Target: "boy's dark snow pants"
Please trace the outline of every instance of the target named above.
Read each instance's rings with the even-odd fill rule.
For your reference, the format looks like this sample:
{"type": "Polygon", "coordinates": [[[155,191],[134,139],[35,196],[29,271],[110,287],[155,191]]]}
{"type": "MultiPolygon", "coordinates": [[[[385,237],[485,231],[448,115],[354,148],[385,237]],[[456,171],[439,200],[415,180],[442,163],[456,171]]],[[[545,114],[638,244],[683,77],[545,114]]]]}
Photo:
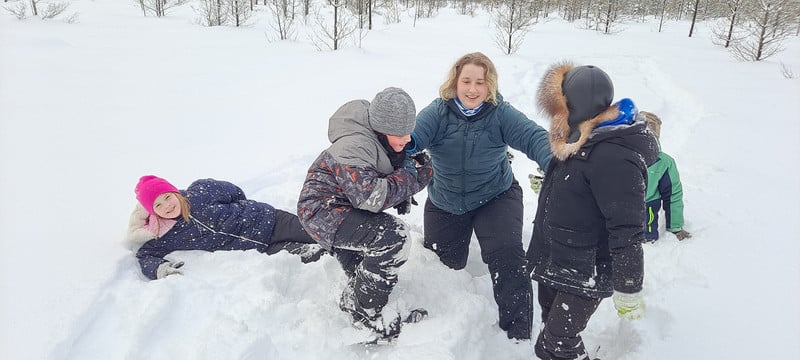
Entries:
{"type": "Polygon", "coordinates": [[[541,360],[559,360],[588,359],[580,333],[585,329],[588,322],[602,300],[574,295],[560,291],[539,283],[538,288],[538,300],[542,310],[542,320],[545,326],[538,337],[534,347],[535,353],[541,360]]]}
{"type": "Polygon", "coordinates": [[[409,239],[409,234],[405,224],[393,216],[386,213],[374,213],[354,208],[347,216],[340,226],[334,238],[333,247],[334,255],[342,265],[352,284],[355,297],[356,305],[362,309],[371,309],[379,313],[388,301],[388,297],[397,282],[398,269],[406,262],[408,255],[408,248],[406,244],[409,239]]]}

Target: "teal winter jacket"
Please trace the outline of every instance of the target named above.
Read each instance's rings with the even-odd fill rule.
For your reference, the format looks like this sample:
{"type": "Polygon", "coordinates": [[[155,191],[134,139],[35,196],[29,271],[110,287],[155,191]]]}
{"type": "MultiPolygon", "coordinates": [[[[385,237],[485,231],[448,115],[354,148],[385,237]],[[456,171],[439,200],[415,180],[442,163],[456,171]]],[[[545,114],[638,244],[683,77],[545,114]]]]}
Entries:
{"type": "Polygon", "coordinates": [[[485,108],[475,115],[468,118],[459,111],[453,100],[436,99],[418,114],[415,128],[412,134],[417,150],[428,149],[432,160],[434,176],[428,187],[428,197],[434,205],[448,212],[459,215],[478,208],[511,187],[513,175],[507,156],[508,146],[524,153],[532,160],[537,162],[542,169],[546,169],[552,156],[547,131],[508,103],[498,93],[498,105],[484,104],[485,108]]]}

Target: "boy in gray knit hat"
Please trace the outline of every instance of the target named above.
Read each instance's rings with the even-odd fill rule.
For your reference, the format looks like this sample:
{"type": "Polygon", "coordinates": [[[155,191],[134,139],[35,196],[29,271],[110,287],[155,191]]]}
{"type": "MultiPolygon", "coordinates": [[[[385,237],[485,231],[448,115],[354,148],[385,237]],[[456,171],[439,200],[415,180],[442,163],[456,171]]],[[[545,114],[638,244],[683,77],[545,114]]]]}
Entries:
{"type": "Polygon", "coordinates": [[[415,309],[403,314],[383,314],[383,309],[395,284],[399,267],[405,263],[409,250],[409,229],[404,222],[384,211],[404,202],[427,185],[432,176],[431,162],[425,155],[412,158],[406,155],[404,150],[415,124],[416,112],[412,98],[402,89],[390,87],[377,94],[372,102],[361,100],[350,101],[339,108],[330,119],[328,133],[331,144],[311,165],[299,198],[297,210],[300,221],[308,234],[338,259],[349,279],[340,299],[339,307],[351,315],[354,324],[372,330],[371,341],[390,341],[399,334],[402,323],[420,321],[428,313],[423,309],[415,309]]]}

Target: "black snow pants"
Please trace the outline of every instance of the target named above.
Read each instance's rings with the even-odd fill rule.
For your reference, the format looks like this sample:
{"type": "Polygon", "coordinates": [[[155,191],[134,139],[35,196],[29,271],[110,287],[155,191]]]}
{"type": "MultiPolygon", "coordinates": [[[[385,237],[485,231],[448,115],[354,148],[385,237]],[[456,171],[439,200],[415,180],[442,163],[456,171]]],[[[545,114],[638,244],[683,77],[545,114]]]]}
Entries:
{"type": "Polygon", "coordinates": [[[526,260],[522,244],[523,209],[522,190],[515,179],[510,188],[476,209],[461,215],[452,214],[435,206],[430,200],[426,200],[424,218],[424,246],[437,254],[442,263],[453,269],[460,270],[466,266],[471,238],[474,232],[479,243],[483,262],[488,265],[493,283],[494,298],[498,306],[500,328],[506,331],[509,338],[520,339],[530,339],[533,313],[532,294],[532,284],[525,268],[526,260]]]}
{"type": "Polygon", "coordinates": [[[378,314],[388,301],[388,297],[397,282],[397,274],[400,267],[406,262],[409,251],[409,233],[405,224],[397,218],[386,213],[374,213],[354,208],[347,216],[340,226],[334,237],[333,246],[334,255],[341,264],[349,278],[355,297],[356,306],[362,309],[369,309],[378,314]]]}
{"type": "Polygon", "coordinates": [[[308,263],[318,260],[325,252],[324,248],[311,238],[301,225],[297,216],[291,213],[282,210],[276,209],[275,218],[275,222],[266,253],[270,255],[274,255],[280,251],[285,250],[290,253],[300,256],[303,263],[308,263]]]}
{"type": "Polygon", "coordinates": [[[538,337],[534,347],[535,353],[541,360],[560,360],[589,359],[579,333],[585,329],[588,322],[602,300],[574,295],[560,291],[539,283],[538,288],[538,300],[542,310],[542,320],[545,326],[538,337]]]}

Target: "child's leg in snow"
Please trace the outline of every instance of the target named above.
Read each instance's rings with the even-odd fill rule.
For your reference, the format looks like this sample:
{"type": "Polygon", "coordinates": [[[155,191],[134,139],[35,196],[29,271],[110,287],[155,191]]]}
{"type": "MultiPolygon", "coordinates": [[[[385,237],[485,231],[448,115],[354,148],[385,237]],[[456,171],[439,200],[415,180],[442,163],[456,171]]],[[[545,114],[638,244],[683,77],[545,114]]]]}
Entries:
{"type": "Polygon", "coordinates": [[[357,308],[374,310],[373,314],[378,313],[388,301],[388,297],[397,282],[397,274],[399,269],[407,260],[409,249],[409,233],[405,224],[400,220],[391,215],[384,213],[376,213],[355,209],[350,212],[342,223],[337,232],[333,243],[334,251],[346,250],[358,252],[363,258],[355,268],[354,275],[351,282],[357,308]]]}
{"type": "Polygon", "coordinates": [[[284,250],[295,255],[299,255],[304,263],[312,262],[318,260],[326,251],[306,233],[296,215],[290,213],[285,211],[276,209],[275,222],[270,240],[270,244],[267,249],[266,253],[272,255],[284,250]]]}
{"type": "MultiPolygon", "coordinates": [[[[553,289],[548,289],[543,291],[555,294],[550,305],[544,327],[537,340],[534,349],[536,354],[540,359],[549,360],[584,359],[586,352],[580,334],[585,328],[592,315],[602,300],[574,295],[553,289]]],[[[539,283],[539,291],[542,292],[546,285],[539,283]]]]}

